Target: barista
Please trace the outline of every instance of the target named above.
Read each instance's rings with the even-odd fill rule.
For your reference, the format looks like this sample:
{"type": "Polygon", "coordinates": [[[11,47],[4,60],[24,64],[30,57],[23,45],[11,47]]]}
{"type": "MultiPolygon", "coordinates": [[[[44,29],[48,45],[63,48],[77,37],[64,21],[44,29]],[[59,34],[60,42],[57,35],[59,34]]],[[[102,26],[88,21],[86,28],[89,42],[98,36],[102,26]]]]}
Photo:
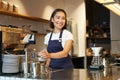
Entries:
{"type": "Polygon", "coordinates": [[[45,36],[45,40],[44,42],[47,47],[47,49],[45,52],[44,50],[38,53],[38,56],[41,56],[42,58],[46,58],[47,60],[46,66],[48,66],[54,69],[68,69],[73,68],[73,65],[69,54],[73,44],[73,35],[69,31],[65,29],[66,27],[67,21],[66,17],[67,18],[66,12],[62,9],[55,9],[52,14],[50,20],[50,26],[53,30],[53,31],[49,33],[45,36]]]}

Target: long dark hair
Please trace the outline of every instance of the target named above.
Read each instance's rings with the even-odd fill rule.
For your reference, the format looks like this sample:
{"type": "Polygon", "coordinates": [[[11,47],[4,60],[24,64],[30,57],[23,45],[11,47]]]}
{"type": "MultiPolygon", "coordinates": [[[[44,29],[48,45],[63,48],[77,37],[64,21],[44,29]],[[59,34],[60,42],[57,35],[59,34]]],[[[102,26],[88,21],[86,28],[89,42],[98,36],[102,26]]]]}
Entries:
{"type": "Polygon", "coordinates": [[[58,8],[56,9],[55,9],[51,15],[50,20],[49,26],[53,29],[54,29],[54,25],[52,21],[52,19],[55,15],[57,12],[63,12],[65,15],[65,24],[62,29],[66,29],[67,23],[67,15],[65,11],[62,9],[58,8]]]}

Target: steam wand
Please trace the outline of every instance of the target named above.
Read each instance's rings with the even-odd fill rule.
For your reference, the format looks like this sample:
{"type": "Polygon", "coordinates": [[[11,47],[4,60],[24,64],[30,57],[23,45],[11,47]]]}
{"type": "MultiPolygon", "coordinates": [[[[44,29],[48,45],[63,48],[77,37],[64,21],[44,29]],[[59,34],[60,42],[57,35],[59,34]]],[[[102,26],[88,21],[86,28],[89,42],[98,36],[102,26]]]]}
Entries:
{"type": "Polygon", "coordinates": [[[26,78],[28,75],[28,57],[27,46],[30,44],[26,43],[28,44],[25,44],[24,48],[25,56],[25,68],[26,66],[25,73],[26,78]]]}

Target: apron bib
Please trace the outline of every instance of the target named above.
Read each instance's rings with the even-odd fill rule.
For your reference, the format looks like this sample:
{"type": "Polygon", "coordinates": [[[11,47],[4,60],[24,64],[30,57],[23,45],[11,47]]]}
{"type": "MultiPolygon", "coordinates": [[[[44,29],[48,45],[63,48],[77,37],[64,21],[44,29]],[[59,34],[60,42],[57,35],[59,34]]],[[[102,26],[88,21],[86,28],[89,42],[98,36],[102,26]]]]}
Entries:
{"type": "MultiPolygon", "coordinates": [[[[50,65],[48,65],[52,68],[57,69],[68,69],[73,68],[73,66],[70,56],[68,55],[67,57],[54,59],[52,58],[51,57],[50,65]]],[[[59,36],[59,40],[51,40],[53,32],[51,33],[48,45],[47,49],[49,53],[53,53],[58,52],[63,50],[62,43],[62,32],[63,32],[62,30],[59,36]]]]}

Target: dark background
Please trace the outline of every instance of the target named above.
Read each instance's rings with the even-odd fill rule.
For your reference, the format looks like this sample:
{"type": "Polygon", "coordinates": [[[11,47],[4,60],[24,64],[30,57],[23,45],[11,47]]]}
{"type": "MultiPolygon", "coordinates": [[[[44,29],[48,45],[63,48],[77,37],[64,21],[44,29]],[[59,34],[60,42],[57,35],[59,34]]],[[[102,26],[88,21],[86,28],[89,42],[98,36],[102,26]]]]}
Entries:
{"type": "Polygon", "coordinates": [[[90,26],[97,26],[95,25],[100,26],[102,25],[109,26],[110,22],[110,11],[101,4],[98,3],[93,0],[86,0],[86,18],[88,21],[90,26]]]}

